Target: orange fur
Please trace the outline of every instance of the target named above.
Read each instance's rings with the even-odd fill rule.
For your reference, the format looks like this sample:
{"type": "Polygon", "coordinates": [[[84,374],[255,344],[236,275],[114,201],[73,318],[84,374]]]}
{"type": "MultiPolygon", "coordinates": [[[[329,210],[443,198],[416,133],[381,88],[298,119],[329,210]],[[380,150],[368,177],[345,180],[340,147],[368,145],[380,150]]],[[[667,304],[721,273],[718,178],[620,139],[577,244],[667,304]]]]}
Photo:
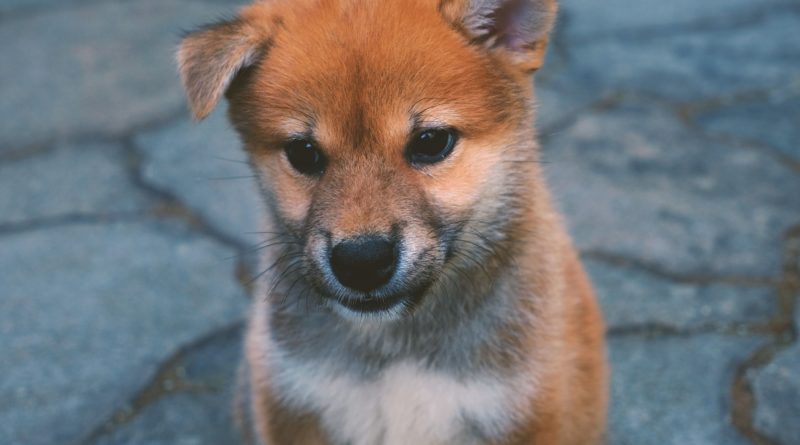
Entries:
{"type": "MultiPolygon", "coordinates": [[[[469,271],[470,287],[512,300],[516,316],[490,331],[496,341],[483,347],[472,361],[501,370],[529,366],[538,388],[516,410],[523,415],[491,444],[586,445],[602,443],[605,428],[607,381],[603,323],[590,283],[552,205],[539,168],[533,123],[531,73],[541,66],[556,0],[535,0],[544,25],[532,42],[500,44],[504,35],[481,34],[469,21],[470,0],[400,0],[380,2],[365,0],[271,0],[245,7],[236,21],[189,36],[178,55],[194,116],[206,117],[226,87],[232,121],[239,132],[273,209],[275,224],[293,235],[329,231],[333,242],[363,233],[389,231],[401,221],[408,238],[421,245],[433,245],[435,238],[425,224],[434,218],[490,218],[506,208],[491,207],[508,190],[525,198],[516,201],[496,247],[503,253],[486,257],[480,269],[469,271]],[[411,168],[402,153],[414,124],[410,116],[424,124],[446,125],[460,130],[458,150],[439,164],[421,169],[411,168]],[[331,165],[320,178],[307,177],[294,171],[279,147],[286,139],[312,130],[331,165]]],[[[254,428],[261,441],[270,444],[318,444],[337,443],[319,413],[290,406],[277,391],[270,372],[270,331],[282,328],[280,317],[268,318],[269,303],[256,304],[248,331],[247,353],[254,428]]],[[[434,282],[441,295],[457,298],[456,288],[434,282]]],[[[503,0],[511,5],[528,0],[503,0]]]]}

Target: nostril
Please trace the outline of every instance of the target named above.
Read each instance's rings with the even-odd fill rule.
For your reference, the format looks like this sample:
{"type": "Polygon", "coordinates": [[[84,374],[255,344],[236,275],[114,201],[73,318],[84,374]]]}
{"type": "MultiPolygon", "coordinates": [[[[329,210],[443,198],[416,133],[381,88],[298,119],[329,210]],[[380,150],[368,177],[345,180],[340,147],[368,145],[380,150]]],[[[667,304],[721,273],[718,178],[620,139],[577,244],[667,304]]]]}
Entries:
{"type": "Polygon", "coordinates": [[[343,286],[362,291],[371,291],[387,283],[393,275],[396,261],[395,243],[379,236],[364,236],[339,242],[332,250],[330,262],[333,273],[343,286]]]}

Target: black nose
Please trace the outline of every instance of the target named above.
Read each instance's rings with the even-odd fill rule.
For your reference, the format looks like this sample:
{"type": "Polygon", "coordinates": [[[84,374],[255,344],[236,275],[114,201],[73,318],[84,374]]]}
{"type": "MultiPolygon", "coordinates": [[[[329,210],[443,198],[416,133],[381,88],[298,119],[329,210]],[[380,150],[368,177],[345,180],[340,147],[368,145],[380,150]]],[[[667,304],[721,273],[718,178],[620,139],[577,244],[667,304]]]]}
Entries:
{"type": "Polygon", "coordinates": [[[332,249],[331,258],[331,267],[339,282],[346,287],[365,292],[376,289],[385,284],[390,280],[394,272],[396,260],[395,243],[382,237],[374,236],[363,236],[342,241],[332,249]]]}

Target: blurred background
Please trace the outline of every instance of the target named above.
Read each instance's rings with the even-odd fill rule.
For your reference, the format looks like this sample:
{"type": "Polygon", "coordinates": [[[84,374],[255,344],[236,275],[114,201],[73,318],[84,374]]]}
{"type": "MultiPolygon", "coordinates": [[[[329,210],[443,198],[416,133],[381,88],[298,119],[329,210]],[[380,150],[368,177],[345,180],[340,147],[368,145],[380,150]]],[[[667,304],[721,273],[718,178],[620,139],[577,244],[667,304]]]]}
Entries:
{"type": "MultiPolygon", "coordinates": [[[[230,400],[251,271],[247,250],[258,243],[258,216],[262,212],[251,175],[221,109],[199,126],[190,122],[172,58],[181,32],[233,12],[240,2],[217,0],[0,0],[0,444],[237,444],[238,439],[230,421],[230,400]]],[[[796,0],[563,0],[560,20],[545,69],[537,75],[538,121],[549,180],[580,248],[605,310],[613,372],[610,444],[800,444],[800,345],[796,341],[800,263],[800,3],[796,0]]]]}

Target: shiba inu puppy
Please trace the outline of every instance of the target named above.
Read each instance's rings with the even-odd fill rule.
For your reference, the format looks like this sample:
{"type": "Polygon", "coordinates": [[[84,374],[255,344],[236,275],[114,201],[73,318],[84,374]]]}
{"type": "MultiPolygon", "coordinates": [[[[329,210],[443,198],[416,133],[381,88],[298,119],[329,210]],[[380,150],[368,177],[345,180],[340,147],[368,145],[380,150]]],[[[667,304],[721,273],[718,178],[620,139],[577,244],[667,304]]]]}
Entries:
{"type": "Polygon", "coordinates": [[[267,0],[245,7],[236,18],[189,34],[178,51],[179,67],[193,114],[198,120],[208,115],[223,95],[228,98],[230,119],[241,136],[263,190],[270,234],[248,327],[243,377],[244,414],[253,439],[260,444],[581,444],[601,444],[605,427],[607,384],[603,323],[590,285],[543,182],[535,134],[532,74],[541,66],[556,12],[556,0],[267,0]]]}

